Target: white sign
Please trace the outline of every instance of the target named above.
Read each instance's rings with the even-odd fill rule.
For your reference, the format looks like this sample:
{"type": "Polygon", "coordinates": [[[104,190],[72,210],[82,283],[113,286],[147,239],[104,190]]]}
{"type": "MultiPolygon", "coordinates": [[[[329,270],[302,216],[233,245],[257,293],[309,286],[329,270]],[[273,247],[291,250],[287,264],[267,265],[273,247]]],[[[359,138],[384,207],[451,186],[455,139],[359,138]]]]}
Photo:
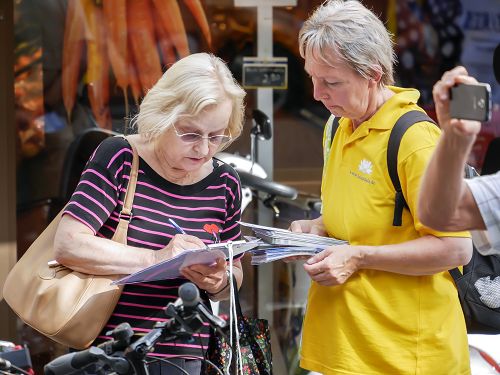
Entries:
{"type": "Polygon", "coordinates": [[[245,89],[269,88],[278,89],[287,89],[288,85],[288,68],[287,57],[260,58],[256,57],[244,57],[243,59],[242,84],[245,89]]]}

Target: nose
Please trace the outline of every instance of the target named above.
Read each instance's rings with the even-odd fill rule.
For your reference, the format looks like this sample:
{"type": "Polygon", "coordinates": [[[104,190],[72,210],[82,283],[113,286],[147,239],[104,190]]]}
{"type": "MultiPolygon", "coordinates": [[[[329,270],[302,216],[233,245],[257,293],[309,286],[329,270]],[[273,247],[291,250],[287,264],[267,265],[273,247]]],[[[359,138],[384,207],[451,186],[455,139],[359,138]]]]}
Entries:
{"type": "Polygon", "coordinates": [[[325,89],[325,86],[323,85],[319,82],[313,82],[313,96],[315,100],[320,101],[328,97],[328,95],[325,89]]]}
{"type": "Polygon", "coordinates": [[[199,140],[201,141],[196,142],[195,147],[198,153],[204,156],[208,154],[210,145],[209,141],[207,138],[203,138],[199,140]]]}

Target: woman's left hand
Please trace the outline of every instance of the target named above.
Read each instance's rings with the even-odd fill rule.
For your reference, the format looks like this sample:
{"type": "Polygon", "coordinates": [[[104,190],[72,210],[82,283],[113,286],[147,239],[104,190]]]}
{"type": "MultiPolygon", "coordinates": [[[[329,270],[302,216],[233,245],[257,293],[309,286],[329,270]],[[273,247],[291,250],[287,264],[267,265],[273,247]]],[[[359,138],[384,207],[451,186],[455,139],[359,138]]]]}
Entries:
{"type": "Polygon", "coordinates": [[[192,265],[181,270],[181,274],[189,280],[196,284],[199,288],[204,290],[211,294],[215,294],[224,288],[228,283],[226,271],[226,261],[223,259],[217,259],[216,264],[208,266],[200,264],[192,265]]]}
{"type": "Polygon", "coordinates": [[[339,245],[337,246],[329,247],[309,259],[304,265],[304,269],[314,281],[323,286],[330,286],[339,285],[345,283],[349,278],[353,274],[358,270],[361,263],[362,252],[360,247],[347,245],[339,245]]]}

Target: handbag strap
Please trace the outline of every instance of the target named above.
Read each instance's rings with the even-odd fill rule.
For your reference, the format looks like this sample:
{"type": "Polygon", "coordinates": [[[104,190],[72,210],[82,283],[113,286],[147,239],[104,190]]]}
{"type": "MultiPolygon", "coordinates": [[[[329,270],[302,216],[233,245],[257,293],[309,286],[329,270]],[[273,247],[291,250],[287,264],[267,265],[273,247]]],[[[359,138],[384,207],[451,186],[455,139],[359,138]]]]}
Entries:
{"type": "Polygon", "coordinates": [[[234,295],[236,310],[237,314],[238,318],[244,317],[243,316],[242,310],[241,307],[239,297],[239,293],[236,279],[233,274],[233,276],[232,280],[233,286],[234,295]]]}
{"type": "MultiPolygon", "coordinates": [[[[132,149],[133,157],[129,181],[125,195],[123,206],[121,211],[119,215],[119,222],[117,226],[116,230],[112,238],[112,240],[120,243],[127,244],[127,237],[128,227],[130,222],[132,218],[132,209],[133,201],[135,193],[138,175],[138,171],[139,159],[137,151],[134,145],[130,142],[128,142],[132,149]]],[[[122,136],[126,140],[128,141],[126,137],[122,136]]]]}

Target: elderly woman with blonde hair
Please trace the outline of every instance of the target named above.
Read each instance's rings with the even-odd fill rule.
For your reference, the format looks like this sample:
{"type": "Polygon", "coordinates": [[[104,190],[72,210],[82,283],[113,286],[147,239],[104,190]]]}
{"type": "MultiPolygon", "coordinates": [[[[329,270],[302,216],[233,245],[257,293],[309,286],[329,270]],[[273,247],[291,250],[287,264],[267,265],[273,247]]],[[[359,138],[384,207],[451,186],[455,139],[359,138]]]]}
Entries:
{"type": "MultiPolygon", "coordinates": [[[[222,59],[206,53],[198,53],[186,57],[173,64],[147,94],[134,121],[137,127],[137,135],[107,138],[97,149],[87,164],[77,188],[65,210],[55,238],[57,261],[75,270],[91,274],[129,274],[170,258],[188,249],[201,248],[214,241],[214,236],[203,228],[208,224],[218,227],[221,241],[240,239],[240,220],[241,190],[238,174],[229,166],[213,156],[239,136],[242,130],[245,92],[236,82],[222,59]],[[130,175],[134,145],[139,155],[139,171],[126,245],[110,240],[115,232],[130,175]]],[[[203,291],[202,297],[205,301],[226,299],[229,293],[226,261],[221,259],[214,265],[193,265],[183,269],[181,278],[154,282],[126,285],[114,312],[95,343],[106,340],[105,332],[126,320],[139,335],[148,332],[156,321],[164,320],[163,307],[178,298],[178,287],[190,279],[203,291]]],[[[190,374],[200,374],[201,360],[209,338],[208,327],[204,327],[192,342],[180,339],[173,342],[161,342],[155,346],[153,357],[172,362],[190,374]]],[[[150,373],[185,374],[163,362],[150,365],[150,373]]],[[[237,258],[234,264],[234,273],[238,286],[242,281],[241,264],[237,258]]]]}
{"type": "Polygon", "coordinates": [[[468,233],[439,232],[424,226],[416,216],[417,198],[420,180],[440,134],[438,127],[427,121],[416,123],[407,130],[402,139],[399,150],[397,170],[408,209],[404,209],[401,226],[393,226],[395,192],[387,168],[387,147],[391,131],[399,117],[410,111],[423,111],[417,104],[419,94],[417,90],[392,86],[394,55],[391,37],[380,20],[358,1],[329,1],[318,7],[304,24],[299,34],[300,53],[305,60],[305,69],[312,79],[314,98],[322,103],[331,113],[324,135],[325,162],[322,184],[323,215],[317,219],[296,221],[291,224],[292,230],[336,237],[348,241],[349,245],[333,246],[307,260],[303,267],[312,280],[303,328],[301,352],[301,367],[326,374],[470,374],[467,339],[464,319],[453,281],[447,270],[468,262],[473,251],[468,233]],[[329,136],[334,117],[340,117],[339,126],[332,141],[329,136]]]}

